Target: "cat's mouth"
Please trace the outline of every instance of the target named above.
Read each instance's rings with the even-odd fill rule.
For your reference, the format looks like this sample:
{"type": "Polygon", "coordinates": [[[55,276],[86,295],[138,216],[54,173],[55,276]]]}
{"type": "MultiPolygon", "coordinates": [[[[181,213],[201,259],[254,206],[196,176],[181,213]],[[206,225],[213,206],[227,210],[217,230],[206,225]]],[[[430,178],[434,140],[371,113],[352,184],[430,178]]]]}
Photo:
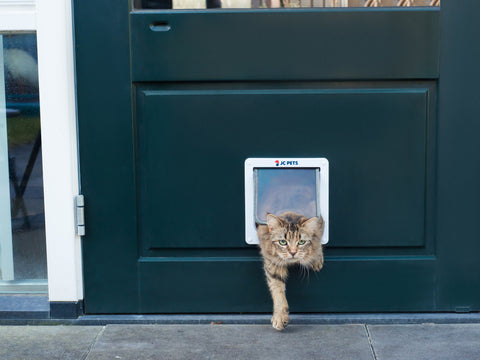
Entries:
{"type": "Polygon", "coordinates": [[[299,257],[291,256],[289,257],[287,257],[286,260],[290,262],[298,262],[300,260],[299,257]]]}

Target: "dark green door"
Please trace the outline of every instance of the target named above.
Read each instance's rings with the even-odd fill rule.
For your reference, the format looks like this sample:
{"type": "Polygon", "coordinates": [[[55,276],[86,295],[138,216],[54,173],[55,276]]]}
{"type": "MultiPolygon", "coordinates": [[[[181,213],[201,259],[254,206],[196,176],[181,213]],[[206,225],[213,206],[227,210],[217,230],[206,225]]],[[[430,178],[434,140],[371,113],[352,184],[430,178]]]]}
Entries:
{"type": "MultiPolygon", "coordinates": [[[[469,199],[479,195],[479,151],[469,152],[477,124],[463,106],[472,98],[458,96],[459,91],[474,91],[474,80],[465,90],[454,75],[464,60],[457,54],[469,44],[478,60],[478,47],[463,21],[475,21],[468,11],[460,21],[461,6],[479,7],[445,0],[441,8],[379,9],[204,10],[200,11],[156,10],[132,10],[126,1],[75,1],[76,48],[82,192],[86,200],[87,235],[83,238],[86,313],[134,313],[269,312],[271,306],[257,249],[245,243],[244,222],[243,161],[250,157],[327,157],[330,162],[330,241],[326,249],[326,264],[323,272],[305,277],[294,273],[287,286],[291,312],[433,311],[480,310],[479,263],[474,255],[480,249],[477,225],[478,205],[469,199]],[[466,118],[458,119],[455,111],[462,109],[466,118]]],[[[473,62],[465,61],[472,71],[477,71],[473,62]]]]}

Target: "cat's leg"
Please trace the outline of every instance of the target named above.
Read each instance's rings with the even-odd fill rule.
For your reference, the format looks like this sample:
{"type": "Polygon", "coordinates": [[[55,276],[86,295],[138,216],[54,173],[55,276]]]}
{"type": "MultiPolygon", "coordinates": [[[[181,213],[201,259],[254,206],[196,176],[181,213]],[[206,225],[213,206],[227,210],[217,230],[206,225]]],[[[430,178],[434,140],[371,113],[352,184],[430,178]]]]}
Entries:
{"type": "Polygon", "coordinates": [[[285,292],[286,290],[287,268],[273,265],[270,261],[265,261],[264,266],[267,282],[273,301],[273,315],[271,321],[273,327],[278,330],[282,330],[289,324],[289,310],[285,292]]]}
{"type": "Polygon", "coordinates": [[[319,251],[314,259],[310,261],[310,265],[311,269],[317,272],[321,270],[323,268],[324,262],[324,258],[322,249],[319,250],[321,251],[319,251]]]}

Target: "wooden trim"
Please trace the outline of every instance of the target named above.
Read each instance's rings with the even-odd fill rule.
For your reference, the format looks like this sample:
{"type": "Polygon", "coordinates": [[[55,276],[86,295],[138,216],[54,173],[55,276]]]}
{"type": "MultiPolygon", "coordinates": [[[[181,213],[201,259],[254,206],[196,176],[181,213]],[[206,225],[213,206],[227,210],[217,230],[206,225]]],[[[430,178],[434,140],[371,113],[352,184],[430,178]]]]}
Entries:
{"type": "Polygon", "coordinates": [[[287,9],[264,11],[251,10],[228,12],[223,10],[150,12],[136,11],[131,14],[131,46],[132,76],[134,81],[198,81],[269,80],[281,78],[285,80],[302,80],[306,79],[325,80],[404,79],[418,78],[429,79],[438,77],[439,11],[434,8],[400,8],[388,9],[338,8],[334,9],[287,9]],[[174,31],[162,32],[150,31],[150,23],[160,21],[168,23],[174,31]],[[247,53],[240,51],[237,43],[248,39],[251,52],[247,53]],[[187,41],[203,45],[199,48],[175,46],[187,41]],[[262,35],[266,29],[278,29],[268,34],[268,42],[262,35]],[[273,63],[267,59],[283,59],[273,63]],[[223,51],[218,51],[218,44],[222,44],[223,51]],[[297,25],[288,27],[282,26],[286,23],[297,25]],[[302,66],[290,66],[301,61],[302,66]],[[196,59],[194,68],[190,59],[196,59]],[[246,20],[250,26],[243,27],[246,20]],[[404,55],[414,53],[414,57],[404,55]],[[216,54],[213,62],[212,53],[216,54]]]}
{"type": "Polygon", "coordinates": [[[0,0],[0,31],[6,32],[25,31],[36,31],[36,0],[0,0]]]}
{"type": "Polygon", "coordinates": [[[74,198],[79,191],[77,148],[76,113],[72,16],[71,4],[69,0],[39,0],[37,13],[38,25],[37,36],[42,144],[42,155],[44,182],[46,236],[47,248],[48,288],[50,301],[77,301],[83,297],[80,238],[75,235],[74,198]]]}

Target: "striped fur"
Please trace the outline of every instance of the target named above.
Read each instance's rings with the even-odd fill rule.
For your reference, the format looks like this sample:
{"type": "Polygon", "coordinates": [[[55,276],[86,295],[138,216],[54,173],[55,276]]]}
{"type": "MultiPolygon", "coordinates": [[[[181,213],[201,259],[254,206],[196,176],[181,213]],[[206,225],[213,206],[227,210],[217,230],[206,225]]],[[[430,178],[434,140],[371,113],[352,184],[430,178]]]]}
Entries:
{"type": "Polygon", "coordinates": [[[289,265],[298,264],[304,268],[319,271],[323,266],[324,259],[321,241],[324,225],[323,219],[315,217],[309,219],[301,215],[291,212],[287,212],[277,217],[271,214],[267,214],[267,224],[258,226],[259,245],[264,262],[264,270],[267,282],[273,301],[273,311],[272,324],[275,329],[282,330],[288,325],[289,319],[288,305],[285,294],[289,265]]]}

